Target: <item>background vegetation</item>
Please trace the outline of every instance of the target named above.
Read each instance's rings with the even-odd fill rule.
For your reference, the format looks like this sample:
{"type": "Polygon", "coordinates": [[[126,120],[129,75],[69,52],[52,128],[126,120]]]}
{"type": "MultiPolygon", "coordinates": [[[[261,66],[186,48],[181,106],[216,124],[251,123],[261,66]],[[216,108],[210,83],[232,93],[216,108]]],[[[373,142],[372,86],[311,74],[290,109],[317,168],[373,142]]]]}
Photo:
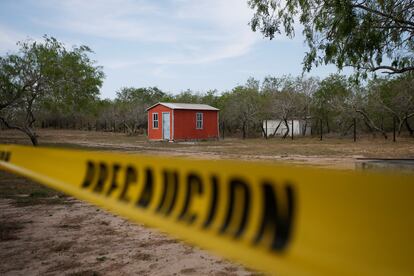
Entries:
{"type": "Polygon", "coordinates": [[[324,134],[351,135],[355,121],[359,132],[379,134],[386,138],[395,125],[399,135],[404,132],[413,136],[414,98],[414,75],[411,71],[402,74],[371,78],[362,84],[338,74],[331,75],[324,79],[302,76],[269,76],[260,81],[250,77],[244,85],[239,85],[228,91],[213,90],[202,92],[187,90],[175,95],[155,87],[124,87],[117,90],[115,99],[100,99],[98,94],[104,78],[103,70],[88,57],[92,50],[85,46],[75,47],[68,49],[54,38],[45,36],[42,42],[27,41],[20,43],[20,52],[0,57],[0,117],[1,127],[20,130],[29,136],[33,144],[37,144],[36,128],[48,128],[124,132],[129,135],[146,133],[147,121],[146,109],[157,102],[175,102],[208,104],[220,109],[220,119],[221,135],[239,136],[244,138],[261,136],[265,131],[262,126],[263,120],[282,119],[285,124],[291,119],[301,119],[311,126],[314,135],[324,134]]]}

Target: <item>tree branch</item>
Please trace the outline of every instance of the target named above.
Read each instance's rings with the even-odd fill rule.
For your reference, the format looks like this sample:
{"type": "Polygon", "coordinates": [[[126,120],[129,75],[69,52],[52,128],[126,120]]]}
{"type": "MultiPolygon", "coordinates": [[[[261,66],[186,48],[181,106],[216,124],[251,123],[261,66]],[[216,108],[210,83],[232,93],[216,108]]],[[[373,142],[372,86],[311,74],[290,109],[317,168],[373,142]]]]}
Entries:
{"type": "Polygon", "coordinates": [[[387,18],[392,20],[395,22],[405,25],[410,25],[406,27],[408,28],[411,29],[414,29],[414,22],[411,22],[406,20],[402,20],[390,14],[387,14],[383,12],[370,8],[361,4],[355,4],[350,6],[354,8],[359,8],[371,13],[387,18]]]}
{"type": "Polygon", "coordinates": [[[1,117],[0,116],[0,121],[9,129],[13,129],[21,131],[26,133],[24,128],[14,125],[11,125],[5,118],[1,117]]]}
{"type": "Polygon", "coordinates": [[[404,67],[399,69],[391,66],[379,66],[371,68],[370,69],[371,71],[386,70],[392,71],[390,72],[385,72],[383,73],[392,74],[397,74],[406,72],[410,71],[414,71],[414,66],[404,67]]]}
{"type": "Polygon", "coordinates": [[[361,114],[364,118],[364,121],[372,128],[380,132],[381,132],[385,139],[387,139],[388,138],[386,132],[382,129],[376,126],[375,124],[363,110],[359,109],[356,108],[355,110],[356,112],[361,114]]]}

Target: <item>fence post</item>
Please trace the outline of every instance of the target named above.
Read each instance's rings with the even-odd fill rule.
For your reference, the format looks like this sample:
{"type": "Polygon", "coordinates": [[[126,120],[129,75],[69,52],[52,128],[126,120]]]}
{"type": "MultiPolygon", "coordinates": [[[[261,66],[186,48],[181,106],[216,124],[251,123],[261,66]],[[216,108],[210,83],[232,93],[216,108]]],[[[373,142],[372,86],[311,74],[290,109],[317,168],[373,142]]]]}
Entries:
{"type": "Polygon", "coordinates": [[[294,121],[292,118],[291,122],[292,124],[291,129],[292,133],[291,138],[293,141],[294,137],[294,121]]]}
{"type": "Polygon", "coordinates": [[[353,126],[354,124],[353,129],[353,134],[354,142],[356,142],[356,118],[353,118],[353,126]]]}
{"type": "Polygon", "coordinates": [[[266,127],[265,132],[265,139],[268,139],[268,127],[267,120],[265,120],[265,129],[266,127]]]}
{"type": "Polygon", "coordinates": [[[320,141],[322,141],[323,137],[323,130],[322,119],[320,119],[320,141]]]}

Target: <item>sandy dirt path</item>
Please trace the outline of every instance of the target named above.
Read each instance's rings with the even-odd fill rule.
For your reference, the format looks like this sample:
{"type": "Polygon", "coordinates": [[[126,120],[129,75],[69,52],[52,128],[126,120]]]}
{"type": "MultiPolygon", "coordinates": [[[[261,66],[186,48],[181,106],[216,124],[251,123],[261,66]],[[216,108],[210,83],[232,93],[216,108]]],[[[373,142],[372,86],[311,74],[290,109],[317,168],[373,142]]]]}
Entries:
{"type": "Polygon", "coordinates": [[[256,273],[247,270],[243,267],[214,256],[204,251],[173,239],[153,229],[131,223],[124,219],[113,215],[86,203],[68,197],[65,204],[53,205],[38,205],[22,207],[16,207],[11,199],[0,199],[0,221],[3,226],[18,226],[0,240],[0,275],[251,275],[256,273]]]}

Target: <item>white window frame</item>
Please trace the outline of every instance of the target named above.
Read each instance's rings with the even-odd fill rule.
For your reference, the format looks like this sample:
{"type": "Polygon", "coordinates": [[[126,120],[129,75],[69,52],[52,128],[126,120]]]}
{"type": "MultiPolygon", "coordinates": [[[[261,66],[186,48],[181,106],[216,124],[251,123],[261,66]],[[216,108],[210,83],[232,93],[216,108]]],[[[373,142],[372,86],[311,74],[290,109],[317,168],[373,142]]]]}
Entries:
{"type": "Polygon", "coordinates": [[[158,112],[154,112],[153,114],[152,112],[152,128],[154,129],[158,129],[159,127],[159,116],[158,112]],[[155,127],[155,122],[157,122],[157,127],[155,127]],[[155,121],[155,115],[158,115],[156,116],[157,118],[155,121]]]}
{"type": "Polygon", "coordinates": [[[203,117],[204,117],[202,112],[197,112],[196,115],[196,129],[203,129],[203,117]],[[199,117],[197,116],[201,115],[201,119],[199,120],[199,117]],[[201,126],[199,128],[198,125],[199,127],[199,121],[200,123],[201,126]]]}

